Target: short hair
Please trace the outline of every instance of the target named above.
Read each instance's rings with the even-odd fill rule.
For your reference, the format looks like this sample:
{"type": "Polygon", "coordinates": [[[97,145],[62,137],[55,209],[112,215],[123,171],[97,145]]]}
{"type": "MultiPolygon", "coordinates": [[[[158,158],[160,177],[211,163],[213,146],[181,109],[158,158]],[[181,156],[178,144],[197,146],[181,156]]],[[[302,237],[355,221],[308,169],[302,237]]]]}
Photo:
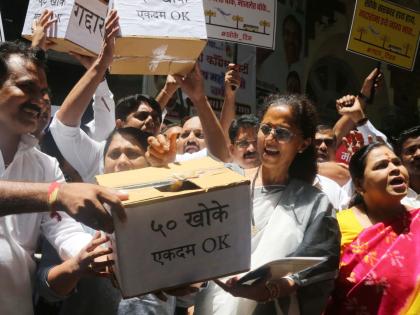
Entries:
{"type": "Polygon", "coordinates": [[[336,142],[336,135],[334,133],[333,127],[329,125],[325,124],[320,124],[316,126],[316,133],[321,133],[326,134],[324,133],[332,132],[333,134],[333,141],[336,142]]]}
{"type": "Polygon", "coordinates": [[[162,122],[162,110],[160,104],[153,98],[145,94],[134,94],[136,95],[131,95],[124,98],[120,99],[116,106],[115,111],[116,119],[120,119],[125,121],[130,114],[136,111],[142,102],[146,103],[158,114],[158,118],[160,123],[162,122]]]}
{"type": "Polygon", "coordinates": [[[8,60],[9,60],[11,56],[16,55],[20,56],[25,60],[34,63],[39,68],[46,69],[46,62],[45,53],[42,49],[38,48],[32,48],[27,44],[21,41],[10,42],[6,41],[7,42],[0,43],[0,86],[2,86],[5,80],[8,78],[9,72],[8,60]]]}
{"type": "Polygon", "coordinates": [[[416,138],[420,136],[420,125],[416,125],[418,126],[413,127],[402,132],[396,140],[395,145],[395,151],[398,156],[400,156],[402,152],[402,148],[406,140],[410,138],[416,138]]]}
{"type": "Polygon", "coordinates": [[[259,125],[259,119],[254,115],[251,114],[247,115],[243,115],[233,120],[229,128],[228,132],[231,143],[233,144],[236,139],[238,135],[240,127],[241,128],[253,128],[258,129],[259,125]]]}
{"type": "Polygon", "coordinates": [[[142,131],[137,128],[131,127],[127,127],[123,128],[117,128],[113,130],[106,140],[104,150],[104,160],[109,148],[109,147],[115,135],[119,134],[119,135],[123,136],[128,135],[126,136],[130,136],[136,140],[140,145],[141,149],[145,152],[147,151],[148,144],[147,140],[149,136],[153,136],[150,133],[142,131]]]}
{"type": "Polygon", "coordinates": [[[314,143],[316,127],[317,125],[317,113],[315,108],[311,101],[304,95],[300,94],[287,94],[285,95],[271,95],[267,100],[263,116],[267,113],[268,109],[275,106],[288,106],[292,112],[294,122],[302,133],[304,139],[310,139],[311,141],[307,148],[301,153],[297,154],[289,168],[289,174],[291,178],[296,178],[312,184],[317,172],[317,166],[316,151],[314,143]]]}

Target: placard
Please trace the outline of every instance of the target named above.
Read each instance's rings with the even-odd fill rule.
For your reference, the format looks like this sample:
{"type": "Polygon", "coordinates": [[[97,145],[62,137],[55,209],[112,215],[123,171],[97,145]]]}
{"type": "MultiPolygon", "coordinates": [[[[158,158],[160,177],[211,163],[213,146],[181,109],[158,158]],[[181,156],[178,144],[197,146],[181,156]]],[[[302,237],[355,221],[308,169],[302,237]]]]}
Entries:
{"type": "Polygon", "coordinates": [[[50,41],[56,43],[50,48],[55,50],[68,52],[69,51],[75,51],[81,53],[92,52],[90,53],[98,54],[101,48],[105,30],[105,21],[108,9],[108,6],[98,0],[30,0],[24,26],[22,32],[22,36],[30,40],[32,37],[32,29],[33,21],[39,18],[46,9],[53,11],[53,16],[58,20],[49,27],[47,35],[50,41]]]}
{"type": "Polygon", "coordinates": [[[418,47],[420,28],[420,14],[416,12],[386,1],[378,0],[357,0],[355,7],[353,21],[347,45],[347,50],[412,71],[415,63],[418,47]]]}
{"type": "Polygon", "coordinates": [[[275,46],[276,16],[276,5],[277,1],[273,0],[258,0],[254,1],[238,0],[206,0],[204,4],[208,36],[209,38],[268,48],[274,50],[275,46]]]}
{"type": "MultiPolygon", "coordinates": [[[[221,111],[224,98],[224,78],[228,64],[233,62],[233,55],[234,51],[233,44],[219,41],[209,41],[199,59],[200,66],[205,82],[205,91],[210,103],[215,111],[221,111]]],[[[241,45],[237,51],[237,57],[241,79],[240,87],[236,93],[236,105],[238,115],[255,113],[256,87],[256,51],[255,47],[246,46],[241,45]]]]}

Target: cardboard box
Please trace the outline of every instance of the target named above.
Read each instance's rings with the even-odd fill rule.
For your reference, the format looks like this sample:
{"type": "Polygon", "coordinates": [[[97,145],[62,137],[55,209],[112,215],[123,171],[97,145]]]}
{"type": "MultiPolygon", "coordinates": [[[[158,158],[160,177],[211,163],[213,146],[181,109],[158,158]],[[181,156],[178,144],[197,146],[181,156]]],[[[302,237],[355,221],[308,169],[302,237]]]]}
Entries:
{"type": "Polygon", "coordinates": [[[105,31],[105,20],[108,10],[108,6],[100,0],[30,0],[22,34],[23,37],[29,40],[32,40],[32,25],[34,20],[39,18],[42,13],[47,9],[53,11],[54,16],[58,20],[48,29],[48,40],[54,43],[51,49],[63,52],[68,52],[72,51],[78,53],[91,56],[96,55],[100,52],[105,31]]]}
{"type": "Polygon", "coordinates": [[[137,170],[96,176],[100,185],[129,191],[129,200],[124,202],[128,218],[127,222],[122,223],[115,219],[115,232],[111,237],[111,242],[114,252],[116,279],[125,298],[139,295],[165,288],[203,281],[249,270],[250,266],[251,224],[249,181],[244,177],[224,167],[223,163],[217,162],[209,158],[205,158],[176,164],[170,164],[168,168],[155,168],[151,167],[137,170]],[[185,178],[179,191],[169,191],[168,187],[181,186],[169,182],[175,178],[185,178]]]}
{"type": "Polygon", "coordinates": [[[114,61],[111,67],[111,74],[147,74],[151,75],[186,74],[192,70],[196,60],[206,45],[207,34],[202,0],[114,0],[111,5],[118,11],[121,34],[116,40],[116,44],[114,61]]]}

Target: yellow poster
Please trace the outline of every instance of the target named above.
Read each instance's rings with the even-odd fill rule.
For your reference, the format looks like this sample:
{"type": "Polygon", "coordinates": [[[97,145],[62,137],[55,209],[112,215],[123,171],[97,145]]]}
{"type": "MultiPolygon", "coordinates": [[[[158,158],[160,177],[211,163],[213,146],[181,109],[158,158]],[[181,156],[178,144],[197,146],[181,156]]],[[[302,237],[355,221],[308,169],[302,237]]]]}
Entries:
{"type": "Polygon", "coordinates": [[[419,13],[383,0],[357,0],[354,13],[352,25],[347,46],[347,50],[382,61],[409,70],[413,69],[417,54],[420,28],[420,15],[419,13]]]}

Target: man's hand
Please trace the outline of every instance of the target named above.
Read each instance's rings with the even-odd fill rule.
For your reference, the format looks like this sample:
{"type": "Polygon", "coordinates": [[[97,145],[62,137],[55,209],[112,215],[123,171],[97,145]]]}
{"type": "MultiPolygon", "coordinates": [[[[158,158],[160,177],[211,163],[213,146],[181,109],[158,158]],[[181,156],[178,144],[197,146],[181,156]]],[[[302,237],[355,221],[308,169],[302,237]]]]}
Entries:
{"type": "Polygon", "coordinates": [[[198,104],[201,99],[205,98],[204,86],[204,82],[203,77],[201,71],[197,62],[196,63],[192,71],[184,77],[179,75],[175,75],[174,77],[181,88],[190,98],[194,104],[194,105],[198,104]]]}
{"type": "Polygon", "coordinates": [[[225,97],[234,97],[240,85],[241,77],[240,79],[239,66],[232,63],[231,62],[228,66],[227,71],[225,74],[224,80],[225,90],[225,97]]]}
{"type": "Polygon", "coordinates": [[[53,18],[53,11],[45,10],[38,19],[34,20],[32,25],[33,35],[32,40],[31,47],[38,47],[45,51],[55,44],[52,42],[47,40],[47,31],[50,26],[57,21],[57,18],[53,18]]]}
{"type": "Polygon", "coordinates": [[[364,114],[363,108],[365,107],[365,103],[360,97],[356,97],[352,95],[347,95],[337,100],[336,99],[336,104],[337,110],[340,115],[347,116],[356,124],[360,121],[365,118],[365,112],[364,114]]]}
{"type": "Polygon", "coordinates": [[[84,248],[80,251],[78,255],[70,259],[69,263],[71,264],[72,268],[72,272],[79,277],[85,276],[89,276],[110,277],[111,273],[108,271],[108,267],[111,267],[114,263],[114,261],[108,259],[108,255],[112,253],[112,249],[100,245],[104,244],[110,241],[108,236],[101,236],[101,232],[96,232],[91,242],[84,248]]]}
{"type": "Polygon", "coordinates": [[[101,229],[108,233],[112,233],[114,229],[113,220],[111,214],[105,209],[104,204],[108,205],[112,214],[116,214],[119,219],[124,222],[126,219],[126,214],[121,201],[128,199],[128,195],[103,187],[95,185],[82,183],[75,183],[73,184],[62,184],[59,189],[57,200],[55,205],[59,210],[64,211],[76,220],[85,224],[94,229],[101,229]]]}
{"type": "Polygon", "coordinates": [[[97,59],[100,65],[107,69],[111,64],[113,60],[114,53],[115,47],[115,38],[120,30],[119,25],[119,18],[116,10],[111,10],[108,14],[105,24],[105,33],[104,40],[101,51],[99,54],[97,59]]]}
{"type": "Polygon", "coordinates": [[[373,90],[374,87],[375,91],[379,89],[382,86],[384,77],[381,71],[377,68],[375,68],[365,79],[361,88],[360,93],[365,96],[366,96],[367,99],[370,99],[372,95],[371,94],[373,90]]]}
{"type": "Polygon", "coordinates": [[[149,137],[148,140],[149,145],[145,156],[150,165],[156,167],[166,166],[167,164],[175,161],[177,147],[176,142],[178,134],[176,133],[171,134],[170,139],[166,139],[165,136],[161,135],[161,134],[155,137],[153,136],[149,137]]]}

